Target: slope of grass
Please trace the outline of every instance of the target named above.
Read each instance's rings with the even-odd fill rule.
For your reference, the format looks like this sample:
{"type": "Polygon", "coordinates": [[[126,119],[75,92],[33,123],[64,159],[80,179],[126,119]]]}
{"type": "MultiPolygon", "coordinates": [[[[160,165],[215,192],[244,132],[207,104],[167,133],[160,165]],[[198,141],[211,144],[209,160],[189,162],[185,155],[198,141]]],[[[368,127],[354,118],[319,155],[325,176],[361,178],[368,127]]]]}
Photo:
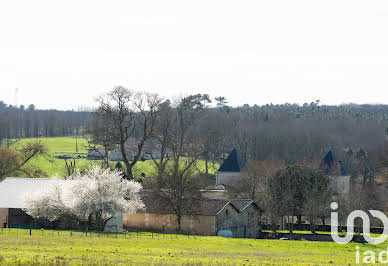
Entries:
{"type": "MultiPolygon", "coordinates": [[[[47,146],[49,155],[45,157],[35,158],[29,162],[32,165],[38,166],[45,171],[48,177],[56,175],[60,176],[65,176],[67,173],[64,159],[55,158],[58,155],[78,155],[87,156],[87,142],[84,138],[78,137],[51,137],[53,138],[46,137],[44,138],[31,138],[21,139],[14,145],[19,146],[29,141],[39,140],[47,146]],[[78,153],[76,153],[76,140],[78,145],[78,153]]],[[[144,173],[146,177],[151,177],[155,175],[155,169],[153,161],[138,161],[133,170],[134,178],[141,178],[141,174],[144,173]]],[[[76,165],[78,170],[85,170],[93,164],[99,163],[99,161],[91,161],[84,159],[76,159],[76,165]]],[[[197,164],[198,171],[205,172],[205,160],[199,160],[197,164]]],[[[209,166],[209,172],[213,175],[218,167],[218,163],[214,168],[209,166]]],[[[111,165],[114,165],[113,161],[111,165]]]]}
{"type": "MultiPolygon", "coordinates": [[[[150,264],[182,265],[180,264],[230,265],[351,265],[355,264],[355,255],[356,247],[360,244],[353,243],[342,245],[330,242],[283,241],[277,240],[231,239],[216,237],[189,237],[181,235],[162,235],[154,234],[152,239],[151,234],[137,238],[135,233],[129,234],[109,235],[102,236],[98,234],[86,237],[74,232],[71,237],[69,231],[60,231],[58,236],[58,231],[33,231],[32,236],[28,235],[28,230],[18,230],[18,236],[15,229],[10,232],[0,233],[0,264],[94,264],[120,265],[131,264],[139,265],[150,264]]],[[[376,246],[368,244],[359,246],[361,254],[368,249],[377,252],[386,249],[387,243],[376,246]]]]}
{"type": "Polygon", "coordinates": [[[26,138],[18,140],[16,145],[21,145],[25,143],[33,140],[34,141],[38,140],[40,141],[47,146],[49,151],[51,152],[60,153],[75,153],[76,151],[76,146],[78,146],[78,152],[81,153],[87,153],[87,140],[82,137],[43,137],[41,138],[26,138]]]}

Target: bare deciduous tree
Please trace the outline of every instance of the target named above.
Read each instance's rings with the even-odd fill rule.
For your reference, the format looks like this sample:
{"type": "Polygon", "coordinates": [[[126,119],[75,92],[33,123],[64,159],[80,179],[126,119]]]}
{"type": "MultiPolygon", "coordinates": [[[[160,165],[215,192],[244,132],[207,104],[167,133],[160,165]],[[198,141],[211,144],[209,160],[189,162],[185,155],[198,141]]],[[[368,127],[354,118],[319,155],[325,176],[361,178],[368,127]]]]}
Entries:
{"type": "Polygon", "coordinates": [[[159,120],[156,125],[156,132],[155,137],[160,145],[160,148],[157,155],[150,153],[151,157],[154,163],[157,170],[157,183],[160,188],[162,184],[162,179],[166,169],[167,165],[170,160],[171,156],[169,153],[169,145],[171,137],[170,128],[172,125],[172,118],[174,111],[169,101],[161,103],[159,107],[160,113],[159,120]]]}
{"type": "Polygon", "coordinates": [[[264,196],[265,190],[265,183],[267,179],[280,169],[284,167],[284,162],[275,158],[271,158],[264,161],[248,161],[243,170],[241,174],[241,178],[232,183],[229,190],[234,197],[241,198],[256,200],[262,200],[264,196]]]}
{"type": "Polygon", "coordinates": [[[202,112],[202,106],[199,98],[196,96],[189,96],[178,99],[175,104],[170,126],[168,129],[168,147],[171,152],[171,164],[167,165],[168,170],[164,174],[162,180],[161,185],[156,186],[155,192],[155,197],[169,209],[174,211],[177,217],[179,231],[181,231],[181,220],[182,216],[191,212],[194,208],[198,206],[203,197],[200,190],[202,188],[198,178],[194,173],[196,163],[203,150],[202,146],[195,133],[196,124],[202,112]]]}
{"type": "Polygon", "coordinates": [[[103,96],[96,98],[99,106],[96,112],[97,117],[102,120],[107,136],[111,136],[111,143],[119,146],[123,161],[126,167],[127,178],[133,178],[132,169],[141,157],[143,147],[146,141],[153,137],[155,132],[155,126],[159,113],[159,107],[161,99],[158,95],[147,93],[136,93],[123,87],[117,87],[103,96]],[[130,137],[136,137],[137,141],[137,150],[136,155],[131,163],[127,156],[126,143],[130,137]]]}

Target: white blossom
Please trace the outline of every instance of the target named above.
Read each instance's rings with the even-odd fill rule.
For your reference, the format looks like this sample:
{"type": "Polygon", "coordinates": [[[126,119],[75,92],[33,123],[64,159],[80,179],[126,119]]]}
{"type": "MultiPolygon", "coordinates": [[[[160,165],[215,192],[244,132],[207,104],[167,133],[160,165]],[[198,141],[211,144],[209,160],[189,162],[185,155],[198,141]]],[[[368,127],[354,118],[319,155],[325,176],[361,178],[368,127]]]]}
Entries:
{"type": "Polygon", "coordinates": [[[112,218],[118,213],[134,213],[139,209],[144,207],[139,194],[142,188],[141,184],[135,181],[123,179],[120,172],[116,170],[104,169],[98,166],[93,166],[90,170],[84,174],[77,172],[65,180],[56,179],[52,187],[48,192],[33,195],[26,199],[27,203],[26,212],[34,218],[45,218],[51,220],[57,220],[66,219],[98,229],[102,229],[108,220],[112,218]]]}

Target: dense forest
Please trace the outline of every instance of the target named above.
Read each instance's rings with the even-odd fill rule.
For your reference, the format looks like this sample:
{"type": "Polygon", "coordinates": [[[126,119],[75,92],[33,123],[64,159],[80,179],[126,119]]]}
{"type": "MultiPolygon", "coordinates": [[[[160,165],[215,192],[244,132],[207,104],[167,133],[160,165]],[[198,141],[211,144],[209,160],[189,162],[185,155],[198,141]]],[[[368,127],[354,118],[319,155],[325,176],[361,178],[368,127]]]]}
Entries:
{"type": "Polygon", "coordinates": [[[66,136],[80,134],[80,130],[86,127],[92,116],[90,112],[80,111],[69,111],[47,110],[42,110],[36,109],[34,105],[32,104],[27,107],[22,105],[17,107],[9,105],[0,100],[0,140],[4,139],[15,138],[44,137],[66,136]]]}
{"type": "MultiPolygon", "coordinates": [[[[319,101],[304,105],[292,104],[253,106],[246,105],[238,107],[227,106],[224,97],[218,97],[217,107],[210,107],[211,102],[207,95],[202,95],[204,110],[203,114],[198,124],[197,132],[205,142],[206,150],[204,156],[211,161],[222,157],[234,147],[238,148],[245,159],[264,160],[270,157],[275,157],[283,160],[288,163],[300,162],[304,160],[317,161],[321,159],[328,150],[333,149],[346,165],[348,156],[347,151],[361,148],[372,157],[380,149],[384,146],[386,140],[388,124],[388,105],[358,105],[352,104],[336,106],[321,105],[319,101]]],[[[43,136],[47,137],[81,135],[93,119],[93,112],[83,111],[36,110],[32,104],[26,108],[22,106],[18,107],[9,106],[0,100],[0,139],[13,138],[39,137],[43,136]]],[[[373,157],[368,159],[373,161],[373,157]]]]}
{"type": "Polygon", "coordinates": [[[372,155],[382,148],[386,140],[388,124],[388,106],[382,105],[351,105],[331,106],[319,105],[319,101],[301,106],[294,104],[256,106],[246,106],[234,108],[224,107],[209,110],[202,122],[201,131],[203,135],[215,136],[212,148],[213,153],[228,151],[234,146],[238,148],[245,159],[262,160],[272,156],[282,159],[289,163],[295,163],[304,160],[316,161],[321,160],[327,151],[333,149],[346,163],[347,151],[363,148],[367,152],[372,155]]]}

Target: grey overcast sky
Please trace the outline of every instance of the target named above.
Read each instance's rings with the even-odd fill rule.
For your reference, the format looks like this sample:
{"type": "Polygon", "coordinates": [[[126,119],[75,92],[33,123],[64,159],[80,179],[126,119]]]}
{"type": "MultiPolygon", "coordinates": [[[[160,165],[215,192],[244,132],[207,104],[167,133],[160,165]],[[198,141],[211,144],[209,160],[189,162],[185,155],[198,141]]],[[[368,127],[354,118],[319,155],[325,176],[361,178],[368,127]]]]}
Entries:
{"type": "Polygon", "coordinates": [[[231,105],[295,102],[299,103],[310,102],[319,99],[325,104],[356,103],[388,103],[388,1],[296,0],[197,0],[193,1],[177,0],[68,0],[64,1],[48,0],[1,0],[0,5],[0,99],[10,104],[34,104],[39,108],[74,109],[80,106],[90,106],[94,104],[94,97],[119,85],[134,89],[155,92],[167,97],[182,94],[207,93],[213,96],[225,96],[231,105]],[[15,88],[18,88],[18,96],[15,100],[15,88]]]}

